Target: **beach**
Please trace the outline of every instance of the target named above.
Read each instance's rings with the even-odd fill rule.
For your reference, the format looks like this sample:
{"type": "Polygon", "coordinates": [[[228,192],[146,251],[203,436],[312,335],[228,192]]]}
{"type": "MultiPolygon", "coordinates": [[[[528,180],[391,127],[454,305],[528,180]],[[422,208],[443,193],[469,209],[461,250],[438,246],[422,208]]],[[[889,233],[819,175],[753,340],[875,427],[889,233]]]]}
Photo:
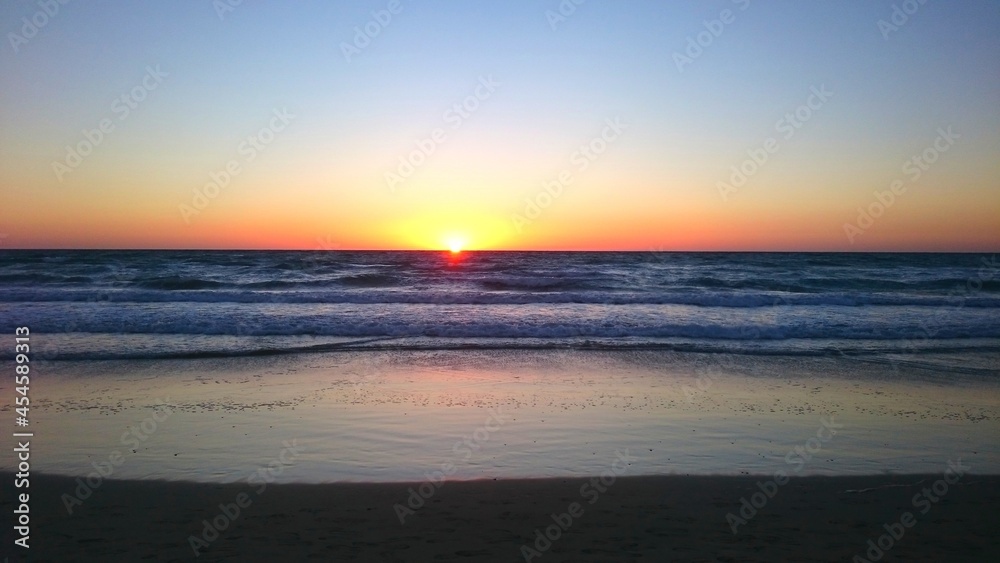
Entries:
{"type": "MultiPolygon", "coordinates": [[[[866,557],[869,539],[876,543],[907,511],[914,515],[915,525],[893,540],[881,561],[992,561],[1000,551],[996,505],[1000,498],[1000,477],[967,475],[924,515],[911,499],[943,475],[899,475],[890,477],[803,477],[789,482],[734,535],[725,515],[740,513],[740,498],[750,498],[763,478],[715,476],[621,477],[592,506],[578,492],[588,479],[498,480],[447,483],[402,525],[392,509],[418,483],[373,484],[273,485],[258,496],[250,486],[153,481],[109,481],[72,516],[66,513],[58,494],[77,486],[71,477],[38,476],[34,480],[32,561],[227,561],[320,560],[404,562],[425,561],[851,561],[854,556],[866,557]],[[213,537],[204,524],[223,515],[219,505],[233,505],[241,492],[254,497],[196,559],[191,538],[213,537]],[[550,526],[574,501],[582,504],[582,512],[539,556],[524,556],[522,548],[543,548],[536,531],[550,526]]],[[[5,490],[3,510],[9,512],[11,504],[5,490]]]]}
{"type": "MultiPolygon", "coordinates": [[[[256,357],[173,360],[63,361],[40,364],[32,386],[33,465],[38,471],[85,476],[117,453],[123,460],[113,468],[115,479],[159,479],[217,483],[242,481],[260,467],[277,466],[267,480],[279,483],[418,482],[436,474],[452,480],[582,477],[601,474],[621,451],[637,457],[626,475],[770,474],[784,469],[794,476],[937,472],[951,459],[966,458],[980,474],[1000,473],[1000,454],[993,445],[1000,432],[1000,399],[990,371],[942,374],[939,368],[892,368],[860,359],[748,356],[640,350],[501,350],[350,351],[256,357]]],[[[13,459],[1,459],[0,470],[13,470],[13,459]]],[[[0,392],[15,393],[12,382],[4,381],[0,392]]],[[[936,365],[934,355],[926,355],[927,366],[936,365]]],[[[7,435],[2,442],[12,448],[15,440],[7,435]]],[[[977,362],[987,364],[993,356],[983,355],[977,362]]],[[[14,417],[12,404],[0,410],[14,417]]],[[[977,361],[968,354],[966,370],[977,361]]]]}
{"type": "MultiPolygon", "coordinates": [[[[643,351],[416,351],[323,353],[259,358],[53,363],[39,385],[30,492],[32,560],[192,560],[331,559],[365,561],[842,561],[861,556],[884,534],[900,529],[882,561],[985,561],[998,554],[996,503],[1000,498],[1000,460],[994,446],[1000,412],[994,380],[977,376],[911,369],[892,376],[884,367],[835,359],[742,358],[643,351]],[[909,511],[912,527],[892,528],[909,511]]],[[[5,472],[3,511],[13,511],[12,477],[5,472]]]]}

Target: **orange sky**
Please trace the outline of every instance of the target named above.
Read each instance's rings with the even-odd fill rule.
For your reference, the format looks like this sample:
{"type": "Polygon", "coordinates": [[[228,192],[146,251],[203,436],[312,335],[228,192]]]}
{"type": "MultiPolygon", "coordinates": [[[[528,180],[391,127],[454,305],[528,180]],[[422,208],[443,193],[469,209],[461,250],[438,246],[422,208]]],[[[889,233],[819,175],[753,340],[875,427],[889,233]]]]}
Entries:
{"type": "MultiPolygon", "coordinates": [[[[425,11],[407,10],[366,48],[346,59],[338,45],[367,22],[376,4],[270,5],[240,9],[222,23],[202,6],[121,3],[111,12],[81,7],[16,49],[0,50],[0,245],[6,248],[430,249],[649,250],[996,251],[1000,242],[1000,74],[988,72],[1000,57],[997,10],[971,3],[929,4],[903,29],[886,38],[875,24],[885,11],[876,3],[743,5],[736,22],[689,64],[678,68],[674,55],[717,9],[694,3],[594,3],[554,31],[534,2],[515,0],[505,3],[440,3],[425,11]]],[[[2,21],[19,21],[34,4],[5,3],[2,21]]]]}

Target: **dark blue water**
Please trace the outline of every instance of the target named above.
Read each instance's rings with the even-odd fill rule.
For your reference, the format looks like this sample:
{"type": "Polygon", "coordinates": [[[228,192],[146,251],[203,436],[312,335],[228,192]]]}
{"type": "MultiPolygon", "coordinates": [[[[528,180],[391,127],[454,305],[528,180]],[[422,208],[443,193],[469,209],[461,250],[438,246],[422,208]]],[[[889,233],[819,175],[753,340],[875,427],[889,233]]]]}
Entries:
{"type": "Polygon", "coordinates": [[[1000,352],[1000,271],[994,255],[956,254],[907,254],[467,252],[457,256],[434,252],[64,251],[0,251],[0,330],[11,335],[15,326],[27,326],[44,344],[48,359],[129,358],[294,353],[341,348],[559,347],[657,347],[691,351],[781,354],[904,354],[1000,352]]]}

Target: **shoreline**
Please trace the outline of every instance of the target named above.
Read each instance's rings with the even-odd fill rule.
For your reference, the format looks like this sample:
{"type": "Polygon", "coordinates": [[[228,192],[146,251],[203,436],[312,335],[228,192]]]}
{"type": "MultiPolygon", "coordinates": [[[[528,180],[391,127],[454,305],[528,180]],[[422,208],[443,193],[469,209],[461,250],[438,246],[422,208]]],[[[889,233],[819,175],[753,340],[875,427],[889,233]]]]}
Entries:
{"type": "MultiPolygon", "coordinates": [[[[172,561],[195,560],[193,546],[199,546],[197,561],[303,559],[386,561],[777,561],[781,560],[844,561],[861,556],[890,529],[901,533],[880,561],[986,561],[1000,554],[1000,517],[995,509],[1000,499],[1000,475],[962,474],[940,495],[944,474],[819,477],[794,477],[776,488],[766,485],[771,476],[629,476],[597,478],[512,479],[445,482],[401,520],[397,505],[405,506],[422,483],[216,484],[175,481],[105,480],[69,515],[61,496],[79,486],[75,478],[36,473],[31,476],[31,560],[138,560],[146,557],[172,561]],[[767,497],[752,515],[745,504],[758,504],[767,497]],[[208,521],[216,522],[222,530],[205,528],[208,521]],[[547,529],[554,542],[538,538],[547,529]],[[926,488],[937,502],[922,496],[926,488]]],[[[1,474],[4,493],[0,509],[10,520],[14,505],[13,474],[1,474]]],[[[13,544],[12,527],[4,526],[5,553],[13,544]]]]}
{"type": "MultiPolygon", "coordinates": [[[[295,360],[261,359],[131,362],[54,362],[37,366],[43,375],[32,386],[33,469],[51,474],[88,475],[94,463],[122,457],[113,474],[116,479],[179,479],[210,483],[237,481],[281,455],[288,442],[302,447],[292,460],[286,453],[277,482],[297,483],[418,481],[449,463],[448,479],[571,478],[601,473],[617,451],[629,448],[641,461],[627,475],[717,475],[770,474],[782,468],[794,476],[934,473],[948,459],[967,458],[979,473],[1000,475],[1000,457],[989,438],[1000,429],[998,383],[977,376],[921,377],[848,361],[758,358],[727,361],[691,354],[542,352],[527,354],[480,352],[351,353],[315,356],[295,360]],[[805,448],[809,456],[789,454],[805,448]]],[[[14,458],[0,459],[0,471],[14,469],[14,458]]],[[[0,383],[0,391],[13,395],[12,383],[0,383]]],[[[16,447],[10,436],[0,441],[16,447]]]]}

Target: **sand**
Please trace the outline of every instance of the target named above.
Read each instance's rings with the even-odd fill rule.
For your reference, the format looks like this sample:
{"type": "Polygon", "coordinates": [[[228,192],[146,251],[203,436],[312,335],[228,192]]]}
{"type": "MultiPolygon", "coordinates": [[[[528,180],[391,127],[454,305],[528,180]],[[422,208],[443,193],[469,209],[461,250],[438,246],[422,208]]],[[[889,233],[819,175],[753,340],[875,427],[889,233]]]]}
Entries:
{"type": "MultiPolygon", "coordinates": [[[[0,559],[43,561],[656,561],[999,561],[1000,454],[995,446],[1000,420],[996,378],[916,369],[900,373],[848,359],[739,358],[726,364],[717,357],[650,353],[424,352],[301,355],[291,358],[130,362],[53,362],[33,387],[29,551],[14,546],[13,452],[0,458],[0,559]],[[109,477],[85,492],[71,475],[86,475],[114,460],[119,463],[109,477]],[[591,476],[614,470],[619,450],[635,458],[608,487],[590,483],[591,476]],[[408,483],[448,464],[455,466],[445,485],[408,483]],[[949,484],[942,480],[950,459],[972,466],[949,484]],[[274,468],[266,488],[245,481],[264,468],[274,468]],[[79,490],[81,501],[69,515],[64,501],[79,490]],[[777,470],[792,474],[790,483],[771,483],[777,470]],[[802,463],[789,453],[819,447],[802,463]],[[487,418],[500,408],[507,418],[502,424],[487,418]],[[835,419],[839,430],[832,437],[824,424],[835,419]],[[476,451],[453,446],[468,437],[476,451]]],[[[9,433],[0,443],[13,448],[9,433]]]]}
{"type": "MultiPolygon", "coordinates": [[[[799,477],[775,489],[766,486],[771,477],[664,476],[660,477],[619,477],[601,492],[585,479],[447,481],[401,524],[393,505],[406,505],[409,488],[420,484],[272,484],[262,491],[245,483],[221,485],[145,480],[105,480],[70,516],[60,498],[77,486],[72,478],[34,474],[31,483],[31,561],[526,561],[619,561],[849,561],[870,551],[868,540],[878,542],[887,525],[901,533],[880,561],[995,561],[1000,554],[999,477],[964,474],[939,497],[932,490],[942,474],[855,477],[799,477]],[[774,493],[734,535],[726,514],[740,515],[741,499],[760,503],[758,480],[774,493]],[[555,542],[536,542],[536,531],[554,525],[551,514],[563,515],[564,528],[555,542]],[[233,520],[223,516],[219,505],[233,505],[241,500],[245,505],[233,520]],[[217,537],[204,531],[205,519],[225,524],[217,537]],[[191,545],[192,536],[206,542],[196,560],[191,545]],[[913,497],[928,486],[937,503],[913,497]],[[539,549],[533,557],[522,546],[539,549]]],[[[4,551],[18,562],[26,550],[12,548],[10,521],[14,507],[10,474],[3,474],[4,551]]]]}
{"type": "MultiPolygon", "coordinates": [[[[939,472],[949,459],[966,458],[979,474],[1000,474],[1000,450],[994,447],[1000,432],[1000,382],[998,378],[918,370],[896,374],[889,368],[848,359],[745,357],[654,352],[512,351],[408,351],[302,355],[286,358],[249,358],[176,361],[52,362],[31,389],[32,468],[44,474],[88,475],[92,463],[119,453],[125,461],[115,469],[114,479],[162,479],[217,483],[237,481],[277,458],[289,441],[302,447],[276,480],[286,483],[418,481],[447,462],[455,465],[452,479],[575,478],[598,474],[609,466],[616,450],[630,449],[639,459],[627,475],[712,474],[769,474],[780,469],[797,469],[795,476],[939,472]],[[813,440],[826,419],[841,426],[804,467],[789,467],[788,452],[813,440]]],[[[0,396],[14,397],[13,378],[0,381],[0,396]]],[[[0,472],[16,468],[15,456],[0,456],[0,472]]],[[[0,435],[0,446],[11,449],[17,445],[9,435],[0,435]]],[[[0,406],[13,423],[12,402],[0,406]]]]}

